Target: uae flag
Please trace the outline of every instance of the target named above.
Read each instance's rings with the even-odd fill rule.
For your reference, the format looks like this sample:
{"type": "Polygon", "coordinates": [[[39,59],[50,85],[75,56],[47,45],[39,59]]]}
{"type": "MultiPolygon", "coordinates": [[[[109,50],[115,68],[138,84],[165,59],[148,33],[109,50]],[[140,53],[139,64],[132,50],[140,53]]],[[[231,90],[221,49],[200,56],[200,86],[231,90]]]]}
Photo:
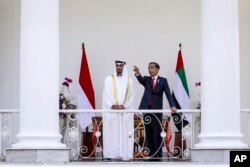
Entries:
{"type": "MultiPolygon", "coordinates": [[[[188,86],[185,72],[184,67],[181,50],[181,46],[180,44],[180,49],[178,53],[177,63],[176,68],[175,75],[174,88],[172,94],[177,109],[190,109],[191,105],[190,100],[188,86]]],[[[183,115],[180,113],[172,113],[172,117],[174,118],[174,123],[179,132],[181,132],[182,128],[186,126],[188,124],[191,117],[190,114],[183,114],[183,115]]]]}
{"type": "MultiPolygon", "coordinates": [[[[79,78],[79,82],[77,90],[77,103],[78,109],[91,109],[89,110],[95,109],[95,100],[94,91],[92,83],[88,65],[84,44],[82,44],[82,56],[80,72],[79,78]]],[[[92,123],[92,117],[96,114],[92,111],[88,113],[80,113],[79,116],[79,123],[82,130],[84,129],[92,123]]]]}

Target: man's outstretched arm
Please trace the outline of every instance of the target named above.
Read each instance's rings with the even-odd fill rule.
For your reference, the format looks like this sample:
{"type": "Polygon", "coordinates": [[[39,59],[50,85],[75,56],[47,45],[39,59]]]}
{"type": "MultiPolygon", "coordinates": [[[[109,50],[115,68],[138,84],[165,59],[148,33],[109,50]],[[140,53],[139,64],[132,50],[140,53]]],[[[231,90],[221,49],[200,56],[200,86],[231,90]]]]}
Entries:
{"type": "Polygon", "coordinates": [[[146,85],[146,81],[144,77],[142,77],[138,67],[134,65],[134,69],[133,70],[135,73],[135,75],[140,84],[142,84],[144,87],[146,85]]]}

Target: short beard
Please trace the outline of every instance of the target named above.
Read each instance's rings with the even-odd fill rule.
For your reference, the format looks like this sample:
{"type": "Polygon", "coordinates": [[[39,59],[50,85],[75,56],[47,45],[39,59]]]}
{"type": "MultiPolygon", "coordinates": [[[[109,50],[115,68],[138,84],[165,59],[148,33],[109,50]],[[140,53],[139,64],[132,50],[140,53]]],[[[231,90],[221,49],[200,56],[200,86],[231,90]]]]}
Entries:
{"type": "Polygon", "coordinates": [[[120,73],[117,72],[117,76],[122,76],[122,72],[120,73]]]}

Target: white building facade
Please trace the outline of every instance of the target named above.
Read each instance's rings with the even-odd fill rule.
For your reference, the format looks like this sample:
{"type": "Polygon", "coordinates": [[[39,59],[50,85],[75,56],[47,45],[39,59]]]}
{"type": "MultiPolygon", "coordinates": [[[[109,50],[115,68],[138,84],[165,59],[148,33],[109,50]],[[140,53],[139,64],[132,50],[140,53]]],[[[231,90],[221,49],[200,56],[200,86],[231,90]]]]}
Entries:
{"type": "MultiPolygon", "coordinates": [[[[123,59],[128,63],[129,75],[133,76],[132,65],[139,65],[143,74],[147,75],[147,64],[151,61],[159,62],[161,66],[160,76],[166,76],[172,89],[179,42],[184,45],[182,50],[187,78],[190,89],[190,95],[191,101],[198,100],[201,93],[202,112],[200,142],[195,145],[194,154],[200,154],[207,155],[206,150],[221,150],[221,154],[232,149],[247,149],[249,140],[246,136],[242,136],[242,130],[241,111],[250,107],[249,97],[250,91],[248,87],[250,80],[247,76],[250,60],[247,50],[250,41],[248,29],[250,23],[247,19],[250,14],[248,10],[250,3],[246,0],[197,0],[181,1],[139,0],[135,2],[119,0],[95,1],[85,0],[80,1],[60,0],[11,0],[13,1],[4,0],[0,2],[1,25],[0,54],[0,92],[0,109],[20,109],[20,121],[17,142],[13,144],[9,160],[18,159],[14,162],[22,161],[16,155],[24,151],[24,156],[30,155],[27,150],[45,151],[50,150],[52,157],[60,152],[62,159],[51,158],[57,162],[67,162],[69,158],[67,153],[68,149],[60,141],[58,113],[58,97],[60,82],[65,77],[73,78],[73,83],[77,83],[81,59],[81,42],[85,43],[88,60],[96,97],[97,109],[101,108],[102,87],[105,76],[111,74],[113,70],[113,64],[116,59],[123,59]],[[202,82],[201,90],[195,87],[195,82],[202,82]]],[[[137,105],[144,90],[137,83],[136,87],[137,105]]],[[[70,88],[74,97],[76,84],[70,88]]],[[[222,157],[219,161],[227,161],[228,157],[222,157]]],[[[167,102],[164,108],[168,108],[167,102]]]]}

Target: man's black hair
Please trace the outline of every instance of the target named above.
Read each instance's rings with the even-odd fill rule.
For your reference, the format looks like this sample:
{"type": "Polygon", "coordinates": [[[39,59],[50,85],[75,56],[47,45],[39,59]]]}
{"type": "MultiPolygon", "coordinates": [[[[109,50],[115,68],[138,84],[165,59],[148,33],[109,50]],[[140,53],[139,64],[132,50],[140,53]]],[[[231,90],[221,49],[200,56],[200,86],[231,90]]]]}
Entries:
{"type": "Polygon", "coordinates": [[[154,64],[157,69],[160,69],[160,67],[158,63],[154,62],[150,62],[149,65],[152,64],[154,64]]]}

